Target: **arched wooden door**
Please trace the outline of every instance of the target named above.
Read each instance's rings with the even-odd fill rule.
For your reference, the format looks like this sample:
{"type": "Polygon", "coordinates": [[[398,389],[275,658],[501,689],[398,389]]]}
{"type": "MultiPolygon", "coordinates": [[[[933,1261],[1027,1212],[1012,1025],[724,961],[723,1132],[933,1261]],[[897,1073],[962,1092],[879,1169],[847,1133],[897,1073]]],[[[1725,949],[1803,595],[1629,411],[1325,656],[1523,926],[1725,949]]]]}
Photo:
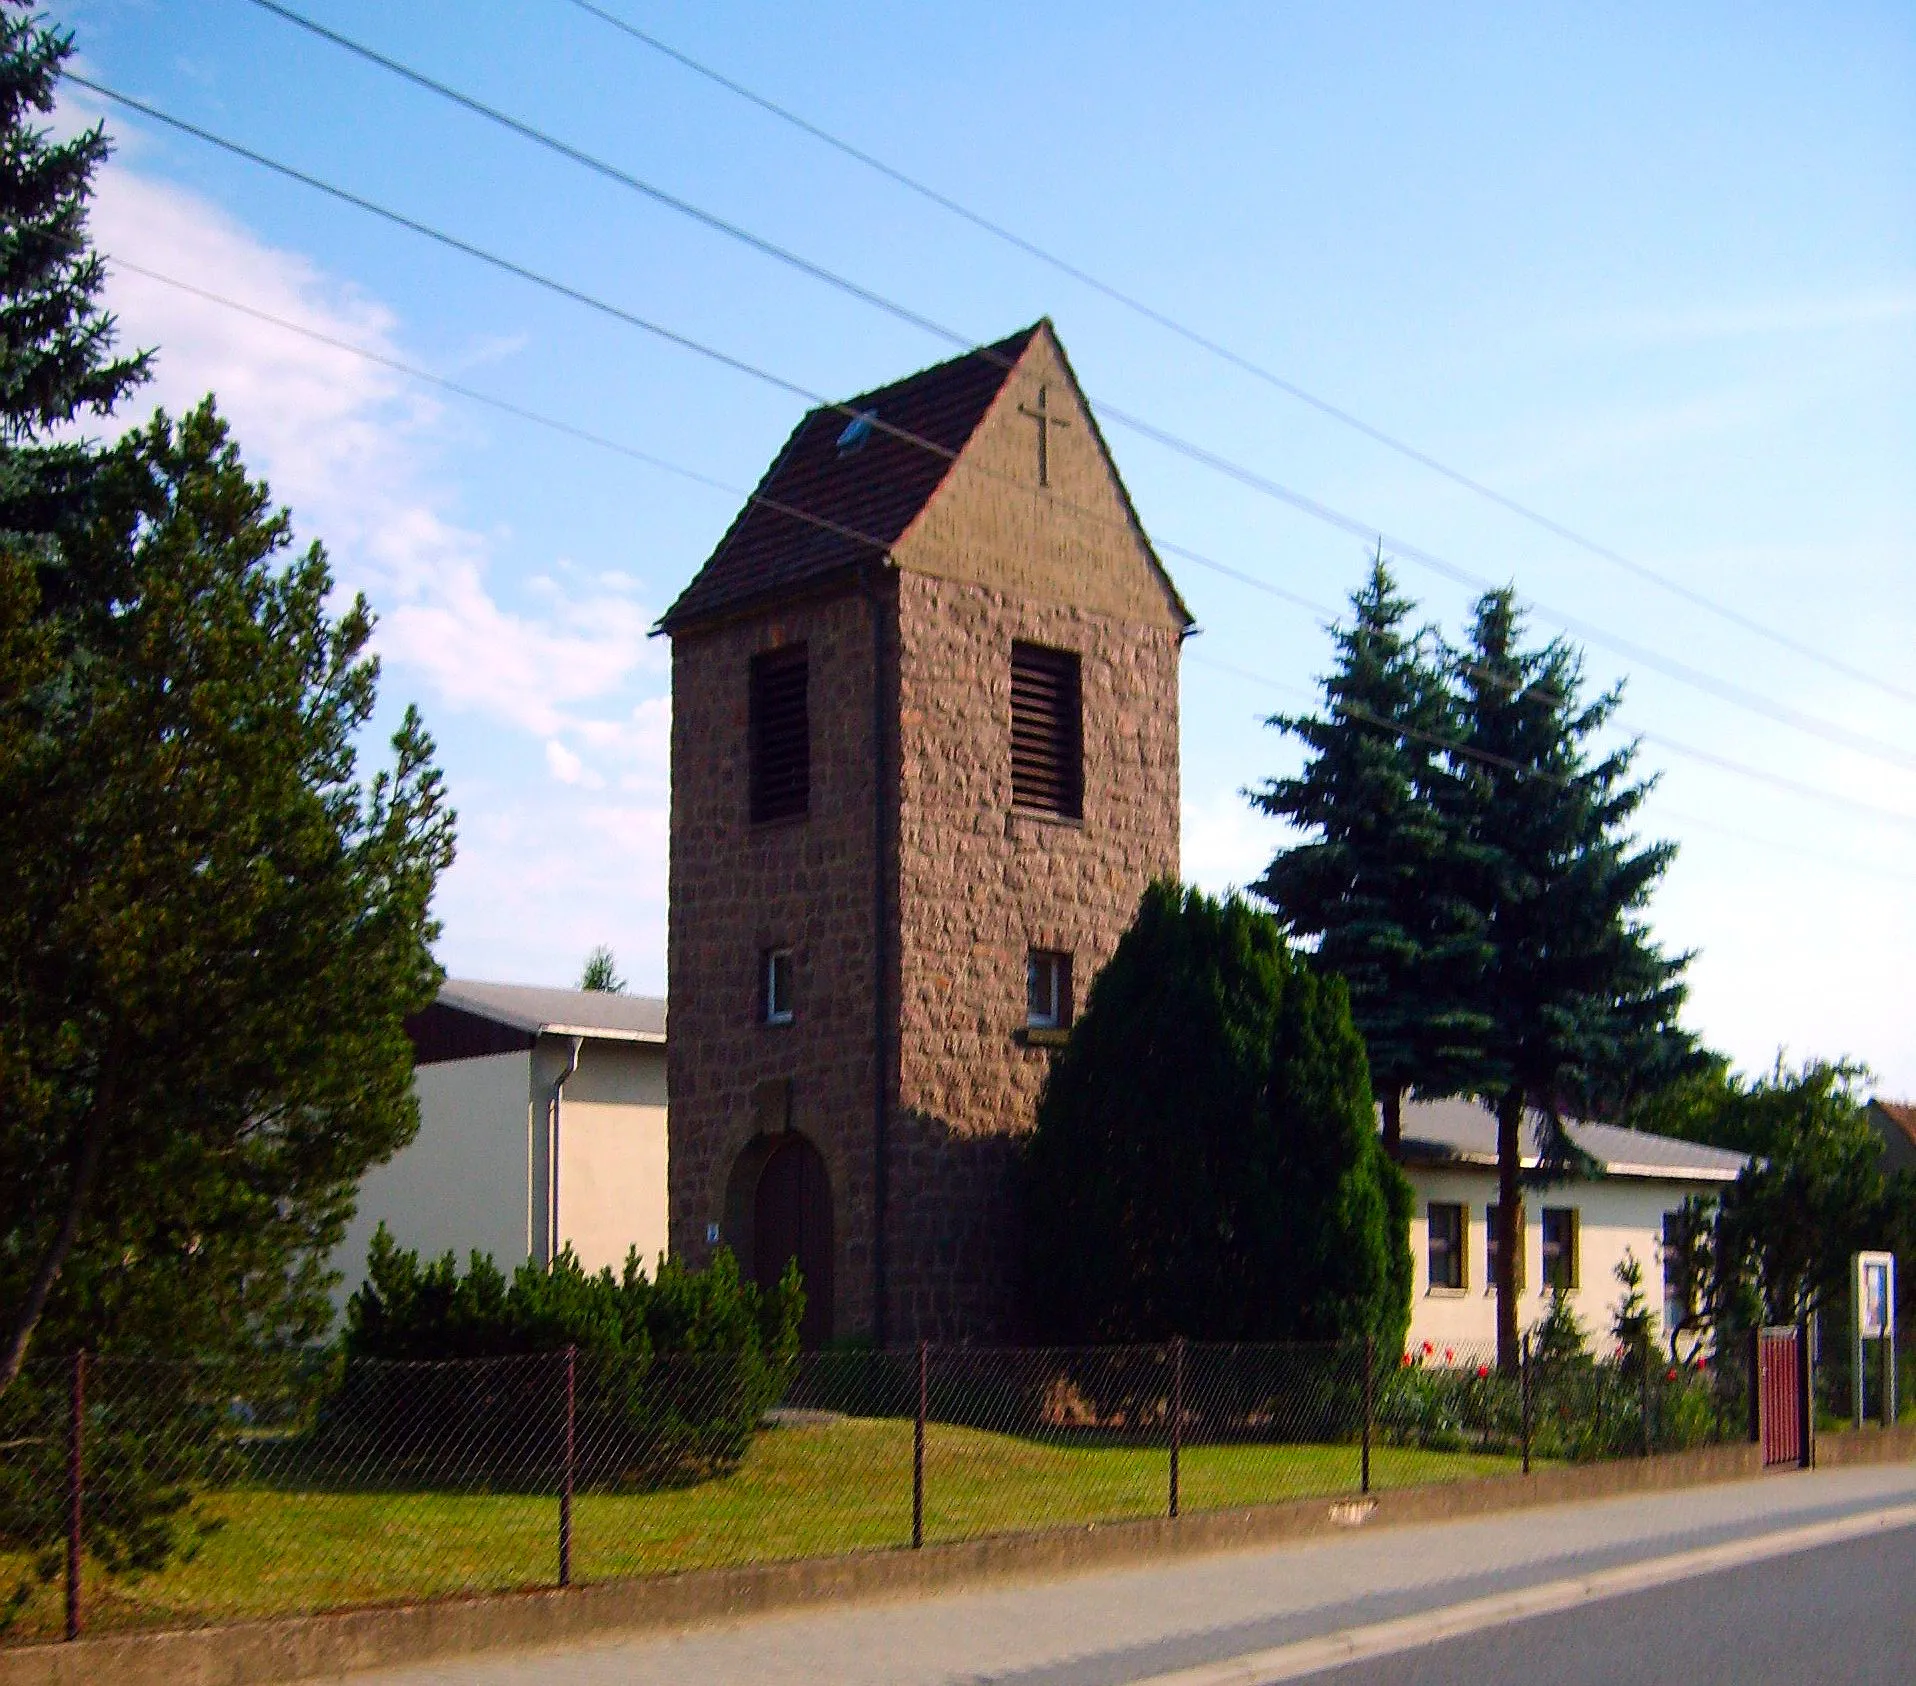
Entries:
{"type": "Polygon", "coordinates": [[[762,1290],[776,1286],[790,1260],[797,1259],[807,1297],[800,1339],[807,1348],[822,1346],[831,1339],[832,1271],[832,1218],[829,1182],[823,1158],[805,1137],[792,1135],[778,1141],[759,1174],[754,1201],[753,1275],[762,1290]]]}

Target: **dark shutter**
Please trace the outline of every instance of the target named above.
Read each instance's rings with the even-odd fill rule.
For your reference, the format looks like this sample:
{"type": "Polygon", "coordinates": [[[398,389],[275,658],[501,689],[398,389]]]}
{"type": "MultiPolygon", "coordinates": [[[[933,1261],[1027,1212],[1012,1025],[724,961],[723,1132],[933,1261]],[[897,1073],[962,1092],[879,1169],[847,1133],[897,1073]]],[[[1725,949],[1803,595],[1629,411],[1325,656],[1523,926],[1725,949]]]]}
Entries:
{"type": "Polygon", "coordinates": [[[1080,659],[1077,654],[1014,641],[1012,648],[1012,781],[1014,806],[1075,818],[1082,814],[1080,659]]]}
{"type": "Polygon", "coordinates": [[[751,661],[749,707],[750,768],[749,793],[751,820],[758,822],[805,816],[809,805],[809,721],[807,699],[808,660],[806,646],[800,645],[758,655],[751,661]]]}

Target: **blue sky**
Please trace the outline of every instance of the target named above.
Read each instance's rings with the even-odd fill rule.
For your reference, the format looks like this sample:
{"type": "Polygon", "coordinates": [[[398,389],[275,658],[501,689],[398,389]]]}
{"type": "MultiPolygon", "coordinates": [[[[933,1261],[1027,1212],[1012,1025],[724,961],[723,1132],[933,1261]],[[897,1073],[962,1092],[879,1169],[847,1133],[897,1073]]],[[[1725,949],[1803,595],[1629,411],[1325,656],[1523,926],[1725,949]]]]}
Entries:
{"type": "MultiPolygon", "coordinates": [[[[1596,682],[1629,679],[1623,716],[1664,778],[1645,823],[1683,848],[1652,912],[1666,943],[1695,950],[1691,1022],[1744,1065],[1842,1052],[1867,1060],[1891,1094],[1916,1085],[1916,13],[1901,5],[1624,7],[663,5],[601,0],[613,11],[1342,407],[1636,561],[1883,682],[1888,691],[1783,650],[1497,509],[980,234],[559,0],[307,1],[309,14],[980,341],[1051,314],[1090,392],[1482,578],[1517,582],[1542,633],[1574,621],[1596,682]],[[1736,775],[1694,752],[1760,769],[1809,793],[1736,775]]],[[[461,857],[441,895],[444,963],[460,974],[562,983],[605,940],[637,987],[662,990],[668,653],[645,632],[724,530],[737,499],[461,400],[126,270],[112,290],[129,338],[162,348],[156,402],[218,392],[250,460],[380,612],[387,707],[416,699],[437,735],[461,821],[461,857]]],[[[946,355],[943,343],[516,140],[239,0],[57,3],[90,76],[825,393],[845,396],[946,355]]],[[[740,487],[754,481],[803,405],[139,119],[107,113],[120,145],[95,222],[114,256],[455,379],[740,487]]],[[[1291,760],[1260,716],[1302,703],[1328,652],[1321,618],[1187,561],[1171,566],[1202,627],[1183,685],[1185,872],[1213,889],[1253,879],[1281,837],[1238,793],[1291,760]]],[[[1330,607],[1363,572],[1364,542],[1112,425],[1111,446],[1153,534],[1330,607]]],[[[1400,576],[1431,618],[1458,630],[1472,589],[1406,560],[1400,576]]]]}

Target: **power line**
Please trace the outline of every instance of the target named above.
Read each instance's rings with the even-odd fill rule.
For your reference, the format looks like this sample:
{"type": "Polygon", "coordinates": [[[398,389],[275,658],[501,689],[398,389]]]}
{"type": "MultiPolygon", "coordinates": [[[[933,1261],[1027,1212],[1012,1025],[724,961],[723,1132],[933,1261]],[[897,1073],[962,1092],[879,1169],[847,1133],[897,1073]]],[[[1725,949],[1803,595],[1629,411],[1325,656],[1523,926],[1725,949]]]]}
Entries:
{"type": "MultiPolygon", "coordinates": [[[[739,357],[285,163],[69,70],[64,79],[158,122],[512,276],[832,412],[851,417],[852,408],[739,357]]],[[[1903,768],[1916,768],[1916,756],[1898,745],[1852,731],[1656,654],[1533,601],[1529,604],[1589,640],[1618,649],[1646,665],[1784,725],[1903,768]]],[[[1400,558],[1416,561],[1480,589],[1490,589],[1490,582],[1253,473],[1217,458],[1225,468],[1344,531],[1388,547],[1400,558]]],[[[872,425],[887,435],[956,464],[960,453],[873,415],[872,425]]],[[[1055,506],[1101,524],[1125,526],[1123,522],[1061,499],[1053,488],[1043,491],[1055,506]]],[[[1196,552],[1149,538],[1155,549],[1197,560],[1196,552]]],[[[973,463],[972,471],[1030,489],[1024,482],[973,463]]]]}
{"type": "MultiPolygon", "coordinates": [[[[662,189],[273,0],[251,0],[255,6],[569,161],[962,350],[975,348],[977,337],[943,324],[662,189]]],[[[1386,545],[1398,556],[1480,592],[1495,589],[1495,583],[1212,450],[1089,393],[1085,399],[1100,416],[1301,513],[1354,536],[1386,545]]],[[[1916,769],[1916,758],[1902,748],[1826,721],[1532,599],[1529,606],[1590,642],[1607,647],[1637,663],[1784,724],[1816,732],[1867,752],[1885,753],[1903,765],[1916,769]]]]}
{"type": "Polygon", "coordinates": [[[1286,378],[1244,354],[1101,278],[689,55],[589,0],[570,0],[578,9],[985,233],[1306,406],[1546,532],[1748,632],[1830,670],[1906,702],[1916,703],[1916,693],[1807,643],[1590,538],[1286,378]]]}
{"type": "MultiPolygon", "coordinates": [[[[1360,707],[1339,702],[1335,706],[1341,712],[1372,725],[1424,741],[1483,764],[1492,765],[1523,777],[1563,787],[1571,781],[1544,769],[1530,767],[1449,737],[1409,728],[1360,707]]],[[[1759,847],[1777,850],[1847,870],[1915,883],[1916,876],[1871,863],[1830,856],[1777,840],[1726,827],[1721,822],[1666,809],[1666,817],[1759,847]]],[[[1193,652],[1186,655],[1185,661],[1258,686],[1317,701],[1315,694],[1298,685],[1275,680],[1241,667],[1193,652]]],[[[1825,797],[1904,824],[1916,824],[1912,817],[1874,808],[1825,793],[1825,797]]]]}
{"type": "MultiPolygon", "coordinates": [[[[883,553],[888,543],[864,532],[517,403],[460,383],[385,353],[368,348],[150,268],[117,254],[105,254],[114,268],[140,276],[525,421],[799,521],[883,553]]],[[[1841,805],[1876,818],[1916,827],[1915,817],[1804,784],[1656,734],[1640,732],[1635,735],[1730,772],[1820,804],[1841,805]]],[[[1408,727],[1342,701],[1334,706],[1354,718],[1511,772],[1562,786],[1568,782],[1562,777],[1471,746],[1460,739],[1408,727]]],[[[1189,658],[1199,665],[1236,678],[1315,700],[1315,692],[1216,659],[1194,654],[1189,658]]],[[[1271,587],[1282,599],[1328,618],[1333,612],[1298,595],[1271,587]]],[[[1267,583],[1194,554],[1194,558],[1254,587],[1267,583]]]]}

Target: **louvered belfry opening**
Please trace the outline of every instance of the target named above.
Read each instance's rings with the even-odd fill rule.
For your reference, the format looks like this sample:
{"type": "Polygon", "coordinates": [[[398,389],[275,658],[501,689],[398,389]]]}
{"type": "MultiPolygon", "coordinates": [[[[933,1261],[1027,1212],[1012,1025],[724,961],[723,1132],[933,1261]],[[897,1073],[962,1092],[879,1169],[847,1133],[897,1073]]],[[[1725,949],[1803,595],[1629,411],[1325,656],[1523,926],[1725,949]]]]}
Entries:
{"type": "Polygon", "coordinates": [[[809,806],[809,720],[807,694],[808,664],[807,647],[801,644],[757,655],[751,661],[749,687],[750,813],[753,823],[804,817],[809,806]]]}
{"type": "Polygon", "coordinates": [[[1078,654],[1016,641],[1012,647],[1012,775],[1014,807],[1074,818],[1082,817],[1082,756],[1080,663],[1078,654]]]}

